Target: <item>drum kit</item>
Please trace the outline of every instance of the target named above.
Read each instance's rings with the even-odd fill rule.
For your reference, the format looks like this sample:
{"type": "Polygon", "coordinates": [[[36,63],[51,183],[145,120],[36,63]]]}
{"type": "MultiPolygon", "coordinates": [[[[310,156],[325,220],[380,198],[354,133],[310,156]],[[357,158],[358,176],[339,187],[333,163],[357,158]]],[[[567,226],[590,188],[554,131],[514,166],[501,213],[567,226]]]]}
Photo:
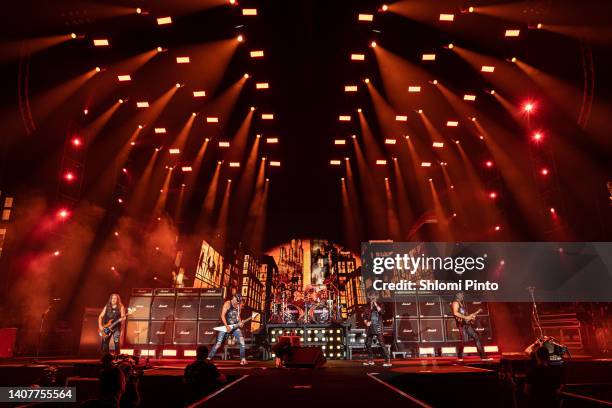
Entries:
{"type": "Polygon", "coordinates": [[[308,285],[302,290],[289,290],[291,289],[280,290],[275,297],[271,305],[271,322],[276,323],[311,324],[325,324],[334,322],[340,320],[339,305],[339,293],[333,284],[329,287],[326,285],[308,285]]]}

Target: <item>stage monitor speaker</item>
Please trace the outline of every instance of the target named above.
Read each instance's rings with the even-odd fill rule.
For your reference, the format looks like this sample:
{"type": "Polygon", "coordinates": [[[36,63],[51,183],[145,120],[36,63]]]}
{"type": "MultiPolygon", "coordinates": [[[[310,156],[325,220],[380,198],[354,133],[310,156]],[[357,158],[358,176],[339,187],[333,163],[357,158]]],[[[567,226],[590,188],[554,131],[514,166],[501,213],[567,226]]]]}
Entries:
{"type": "Polygon", "coordinates": [[[454,317],[444,317],[445,327],[445,341],[450,342],[456,342],[461,341],[459,330],[457,327],[456,321],[454,317]]]}
{"type": "Polygon", "coordinates": [[[418,312],[417,299],[416,295],[404,295],[400,298],[396,298],[395,303],[395,318],[411,318],[418,317],[418,312]]]}
{"type": "Polygon", "coordinates": [[[165,321],[174,319],[174,314],[176,299],[175,297],[165,296],[155,296],[151,305],[151,320],[160,320],[165,321]]]}
{"type": "Polygon", "coordinates": [[[420,341],[424,343],[429,342],[444,342],[444,329],[443,327],[444,323],[442,318],[431,318],[429,319],[419,319],[419,333],[420,341]]]}
{"type": "Polygon", "coordinates": [[[101,339],[98,334],[98,317],[102,310],[101,308],[85,308],[83,317],[79,347],[79,355],[97,355],[100,353],[101,345],[101,339]]]}
{"type": "Polygon", "coordinates": [[[168,321],[151,321],[150,323],[149,344],[154,345],[167,345],[172,344],[174,332],[174,321],[170,320],[168,321]]]}
{"type": "Polygon", "coordinates": [[[413,318],[405,319],[395,319],[395,332],[396,342],[398,343],[419,342],[419,322],[417,318],[413,318]]]}
{"type": "Polygon", "coordinates": [[[126,345],[146,345],[148,340],[149,320],[138,320],[128,319],[125,331],[125,341],[126,345]]]}
{"type": "Polygon", "coordinates": [[[285,362],[285,366],[289,368],[317,368],[322,366],[327,362],[320,347],[292,347],[285,362]]]}
{"type": "Polygon", "coordinates": [[[197,323],[194,321],[177,321],[174,325],[174,334],[173,343],[176,345],[183,345],[196,344],[197,332],[197,323]]]}
{"type": "Polygon", "coordinates": [[[149,319],[150,316],[152,296],[134,296],[130,298],[129,304],[129,308],[135,309],[130,318],[135,319],[149,319]]]}
{"type": "Polygon", "coordinates": [[[441,305],[439,296],[435,295],[419,295],[418,297],[419,317],[442,317],[442,312],[441,305]]]}
{"type": "Polygon", "coordinates": [[[198,310],[200,298],[198,297],[178,297],[176,301],[175,312],[175,320],[197,320],[198,316],[198,310]]]}
{"type": "Polygon", "coordinates": [[[218,321],[220,318],[220,314],[223,303],[223,299],[218,297],[209,297],[205,296],[200,299],[199,312],[199,320],[214,320],[218,321]]]}
{"type": "Polygon", "coordinates": [[[215,321],[210,320],[208,321],[198,321],[198,330],[197,343],[206,345],[214,343],[216,341],[217,333],[213,328],[221,324],[215,321]]]}
{"type": "Polygon", "coordinates": [[[475,330],[483,341],[489,341],[493,339],[492,332],[491,322],[489,316],[477,316],[475,320],[473,325],[475,330]]]}

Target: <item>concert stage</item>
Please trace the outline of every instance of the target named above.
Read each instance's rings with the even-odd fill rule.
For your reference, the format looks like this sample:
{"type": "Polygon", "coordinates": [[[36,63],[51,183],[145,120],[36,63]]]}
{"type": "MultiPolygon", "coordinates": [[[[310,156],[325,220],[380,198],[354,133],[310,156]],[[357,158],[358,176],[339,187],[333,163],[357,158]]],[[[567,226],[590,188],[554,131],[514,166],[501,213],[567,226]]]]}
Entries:
{"type": "MultiPolygon", "coordinates": [[[[219,370],[228,377],[228,385],[203,398],[203,406],[222,407],[238,404],[247,397],[259,401],[268,401],[276,405],[296,407],[329,406],[362,406],[383,401],[397,406],[426,407],[464,406],[469,403],[473,407],[507,406],[513,395],[506,381],[500,380],[500,366],[507,364],[512,367],[515,383],[520,385],[528,359],[509,355],[492,361],[483,362],[475,358],[467,358],[462,365],[452,358],[394,359],[392,368],[382,368],[378,360],[376,366],[364,367],[360,361],[334,360],[319,369],[276,369],[270,361],[250,361],[246,367],[239,366],[238,361],[216,361],[219,370]]],[[[78,401],[96,397],[97,380],[88,376],[97,363],[96,359],[70,359],[42,359],[41,364],[31,365],[24,359],[15,359],[0,363],[0,386],[30,384],[43,375],[45,369],[52,366],[57,367],[57,385],[63,385],[67,382],[77,387],[78,401]]],[[[564,406],[585,406],[586,400],[582,396],[612,401],[612,359],[575,358],[564,363],[563,374],[565,382],[572,385],[564,386],[564,406]]],[[[144,370],[141,386],[144,406],[181,406],[180,390],[184,367],[193,360],[181,359],[152,359],[144,370]]]]}

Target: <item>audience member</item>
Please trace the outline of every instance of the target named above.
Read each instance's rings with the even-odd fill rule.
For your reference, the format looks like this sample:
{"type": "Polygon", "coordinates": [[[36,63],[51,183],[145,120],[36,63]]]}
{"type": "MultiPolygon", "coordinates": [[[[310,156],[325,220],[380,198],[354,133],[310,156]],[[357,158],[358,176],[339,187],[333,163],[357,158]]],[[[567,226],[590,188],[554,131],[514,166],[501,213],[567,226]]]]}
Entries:
{"type": "Polygon", "coordinates": [[[90,408],[118,408],[122,396],[125,390],[125,378],[123,372],[117,367],[112,367],[101,371],[99,378],[99,389],[100,395],[98,399],[87,401],[80,406],[90,408]]]}
{"type": "Polygon", "coordinates": [[[193,401],[209,393],[220,385],[226,382],[225,376],[221,374],[214,364],[206,359],[208,355],[208,347],[201,345],[197,348],[196,355],[196,360],[185,368],[184,377],[184,381],[186,388],[187,399],[193,401]]]}
{"type": "Polygon", "coordinates": [[[546,347],[541,347],[536,350],[534,364],[527,372],[524,389],[526,406],[531,407],[554,407],[558,406],[557,390],[561,387],[561,375],[559,366],[551,366],[549,352],[546,347]]]}

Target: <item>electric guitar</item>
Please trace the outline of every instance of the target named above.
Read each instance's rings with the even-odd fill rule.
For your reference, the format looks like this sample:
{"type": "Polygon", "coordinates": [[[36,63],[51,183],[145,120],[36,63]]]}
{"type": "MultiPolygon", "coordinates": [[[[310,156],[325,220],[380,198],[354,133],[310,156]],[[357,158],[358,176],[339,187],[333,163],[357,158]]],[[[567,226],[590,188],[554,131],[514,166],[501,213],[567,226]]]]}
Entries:
{"type": "Polygon", "coordinates": [[[103,325],[101,330],[97,331],[99,336],[105,339],[111,336],[115,331],[115,327],[129,316],[135,312],[137,308],[129,308],[125,316],[118,319],[114,321],[112,319],[103,325]]]}
{"type": "Polygon", "coordinates": [[[480,308],[476,311],[466,316],[466,319],[464,319],[464,324],[472,325],[474,322],[477,315],[483,311],[484,310],[480,308]]]}
{"type": "MultiPolygon", "coordinates": [[[[215,331],[227,333],[228,331],[225,325],[221,325],[213,328],[215,331]]],[[[240,327],[240,323],[238,323],[234,324],[228,325],[230,328],[230,332],[240,327]]],[[[241,322],[243,324],[254,318],[258,316],[257,312],[255,315],[250,317],[246,319],[241,322]]]]}

